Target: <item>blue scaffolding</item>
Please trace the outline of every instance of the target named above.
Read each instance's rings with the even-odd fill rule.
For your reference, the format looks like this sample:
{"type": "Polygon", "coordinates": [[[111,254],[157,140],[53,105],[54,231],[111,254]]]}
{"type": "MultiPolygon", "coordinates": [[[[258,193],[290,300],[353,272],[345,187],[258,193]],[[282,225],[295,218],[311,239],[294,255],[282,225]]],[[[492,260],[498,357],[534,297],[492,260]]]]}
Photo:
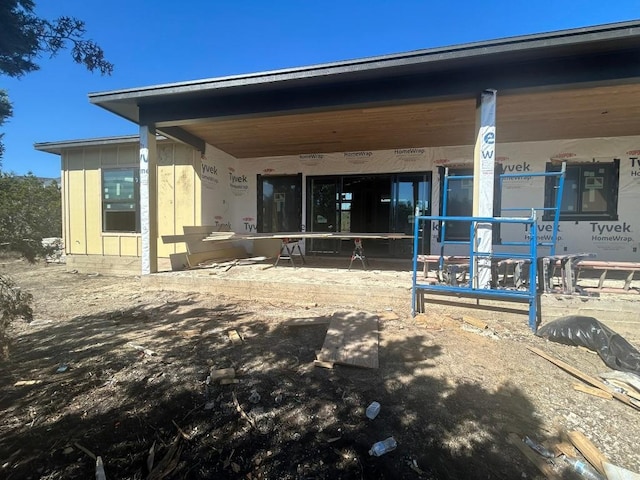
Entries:
{"type": "Polygon", "coordinates": [[[502,211],[530,211],[529,217],[491,217],[451,216],[447,215],[449,180],[461,181],[473,179],[472,175],[449,176],[448,168],[444,175],[442,203],[442,216],[416,216],[414,224],[412,299],[412,315],[425,306],[424,297],[427,292],[439,294],[466,296],[476,298],[491,298],[500,300],[529,302],[529,326],[534,332],[537,328],[539,317],[538,273],[539,247],[549,248],[549,255],[554,257],[557,238],[566,167],[564,162],[560,171],[550,172],[507,174],[500,174],[500,193],[502,189],[502,183],[505,179],[528,177],[556,177],[555,188],[555,202],[553,206],[526,208],[513,207],[501,208],[502,211]],[[468,245],[469,253],[467,269],[469,273],[467,284],[435,284],[424,282],[418,282],[418,242],[420,231],[426,231],[423,224],[434,221],[440,222],[439,236],[440,254],[438,261],[439,271],[443,271],[445,264],[445,248],[451,245],[468,245]],[[474,285],[474,266],[478,258],[488,258],[492,265],[495,260],[513,260],[529,266],[526,289],[519,286],[515,288],[492,286],[492,288],[479,288],[474,285]],[[527,226],[530,234],[527,241],[516,241],[500,242],[501,246],[519,247],[522,251],[502,252],[479,252],[475,249],[478,226],[487,224],[493,225],[512,224],[521,224],[527,226]],[[551,241],[538,241],[538,212],[553,211],[553,223],[551,241]],[[469,240],[446,240],[447,222],[469,222],[469,240]]]}

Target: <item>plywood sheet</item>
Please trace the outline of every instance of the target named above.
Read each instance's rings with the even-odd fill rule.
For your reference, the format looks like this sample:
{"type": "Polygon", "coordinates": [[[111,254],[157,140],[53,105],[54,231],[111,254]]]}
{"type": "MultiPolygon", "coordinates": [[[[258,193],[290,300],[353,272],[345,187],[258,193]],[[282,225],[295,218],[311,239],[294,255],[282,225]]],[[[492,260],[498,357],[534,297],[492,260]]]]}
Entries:
{"type": "Polygon", "coordinates": [[[319,361],[368,368],[379,368],[378,351],[379,340],[378,327],[378,316],[364,312],[337,312],[332,317],[322,349],[317,357],[319,361]]]}

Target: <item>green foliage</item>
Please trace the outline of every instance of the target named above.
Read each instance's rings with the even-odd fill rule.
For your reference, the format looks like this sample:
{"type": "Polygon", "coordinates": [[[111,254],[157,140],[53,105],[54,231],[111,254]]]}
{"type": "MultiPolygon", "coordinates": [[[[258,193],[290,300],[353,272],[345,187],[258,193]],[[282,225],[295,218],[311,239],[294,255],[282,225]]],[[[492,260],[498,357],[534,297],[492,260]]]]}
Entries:
{"type": "Polygon", "coordinates": [[[19,253],[32,263],[39,257],[47,254],[47,248],[42,245],[42,238],[61,236],[61,196],[59,186],[54,182],[47,185],[41,180],[31,174],[21,177],[6,173],[0,173],[0,243],[3,249],[19,253]]]}
{"type": "Polygon", "coordinates": [[[9,277],[0,275],[0,351],[3,357],[8,357],[7,346],[8,342],[6,331],[10,323],[14,320],[21,318],[28,322],[32,320],[33,314],[31,306],[32,298],[31,294],[21,291],[9,277]]]}
{"type": "Polygon", "coordinates": [[[44,53],[54,56],[69,44],[71,45],[71,56],[76,63],[83,64],[90,72],[97,71],[103,74],[111,74],[114,66],[105,59],[103,50],[93,41],[84,39],[85,29],[84,22],[73,17],[63,16],[51,21],[39,17],[34,13],[35,3],[31,0],[3,0],[0,4],[0,25],[4,26],[0,32],[0,72],[12,77],[18,77],[38,69],[37,58],[44,53]]]}
{"type": "MultiPolygon", "coordinates": [[[[7,118],[11,117],[13,113],[13,109],[6,91],[0,89],[0,126],[2,126],[7,118]]],[[[1,160],[3,156],[4,152],[4,146],[2,143],[2,139],[4,135],[0,133],[0,168],[2,165],[1,160]]]]}
{"type": "MultiPolygon", "coordinates": [[[[93,41],[84,39],[85,31],[85,23],[74,17],[63,16],[53,20],[47,20],[39,17],[34,13],[35,5],[34,0],[0,0],[0,75],[6,75],[10,77],[19,77],[39,69],[37,61],[44,53],[52,57],[68,46],[71,46],[71,57],[75,62],[85,66],[91,72],[98,71],[103,75],[111,75],[114,66],[105,59],[103,50],[93,41]]],[[[0,90],[0,127],[12,114],[12,108],[5,91],[0,90]]],[[[0,158],[2,158],[4,150],[0,133],[0,158]]]]}

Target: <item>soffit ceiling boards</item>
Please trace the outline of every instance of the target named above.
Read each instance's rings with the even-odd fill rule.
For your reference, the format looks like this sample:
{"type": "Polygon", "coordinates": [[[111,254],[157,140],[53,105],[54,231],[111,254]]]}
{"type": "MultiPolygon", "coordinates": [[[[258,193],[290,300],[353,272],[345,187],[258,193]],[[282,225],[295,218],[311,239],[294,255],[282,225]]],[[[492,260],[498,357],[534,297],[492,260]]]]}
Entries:
{"type": "Polygon", "coordinates": [[[238,158],[432,146],[472,144],[474,140],[476,95],[484,88],[497,88],[497,137],[499,142],[633,135],[640,133],[640,21],[615,24],[344,62],[255,74],[92,94],[91,101],[138,124],[155,124],[159,131],[197,146],[206,142],[238,158]]]}
{"type": "MultiPolygon", "coordinates": [[[[469,145],[475,142],[475,99],[447,101],[274,116],[224,120],[182,125],[185,130],[237,158],[289,155],[434,146],[469,145]]],[[[640,84],[515,95],[497,93],[497,141],[501,143],[561,139],[635,135],[640,134],[640,84]]]]}

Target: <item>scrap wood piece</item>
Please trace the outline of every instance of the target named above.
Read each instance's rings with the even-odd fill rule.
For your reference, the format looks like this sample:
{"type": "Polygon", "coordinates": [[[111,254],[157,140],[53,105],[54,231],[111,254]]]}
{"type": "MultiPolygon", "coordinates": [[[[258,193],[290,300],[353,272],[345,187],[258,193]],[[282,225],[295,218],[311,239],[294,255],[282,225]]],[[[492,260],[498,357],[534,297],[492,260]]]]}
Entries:
{"type": "Polygon", "coordinates": [[[239,403],[235,394],[235,392],[232,392],[232,399],[237,411],[241,416],[243,418],[249,423],[252,428],[257,429],[255,422],[242,408],[239,403]]]}
{"type": "Polygon", "coordinates": [[[379,344],[378,325],[378,316],[363,312],[346,313],[342,312],[333,314],[321,351],[317,358],[318,361],[367,368],[379,368],[378,349],[379,344]]]}
{"type": "Polygon", "coordinates": [[[267,257],[265,256],[257,256],[255,257],[251,257],[243,259],[239,259],[237,264],[242,266],[243,265],[250,265],[258,263],[263,261],[267,259],[267,257]]]}
{"type": "Polygon", "coordinates": [[[556,452],[556,456],[564,455],[568,457],[578,457],[578,452],[574,446],[569,442],[564,440],[554,445],[554,451],[556,452]]]}
{"type": "Polygon", "coordinates": [[[626,395],[617,392],[596,378],[584,373],[578,369],[561,360],[557,359],[534,347],[527,346],[529,350],[583,381],[606,392],[610,393],[613,397],[637,410],[640,410],[640,405],[632,400],[626,395]]]}
{"type": "Polygon", "coordinates": [[[552,467],[541,457],[530,448],[524,444],[518,436],[514,433],[510,433],[508,436],[510,442],[520,450],[538,469],[546,478],[554,480],[561,480],[562,477],[554,471],[552,467]]]}
{"type": "Polygon", "coordinates": [[[213,367],[210,371],[210,380],[213,382],[217,380],[219,381],[225,379],[235,379],[235,368],[213,369],[213,367]]]}
{"type": "Polygon", "coordinates": [[[20,386],[30,386],[42,383],[42,381],[40,380],[18,380],[20,381],[16,381],[14,384],[15,387],[20,386]]]}
{"type": "Polygon", "coordinates": [[[242,345],[243,341],[239,334],[238,334],[237,330],[232,330],[228,331],[228,336],[230,339],[233,345],[242,345]]]}
{"type": "Polygon", "coordinates": [[[315,361],[314,359],[314,366],[322,368],[333,369],[334,367],[334,362],[325,361],[316,359],[315,361]]]}
{"type": "Polygon", "coordinates": [[[463,322],[473,326],[480,329],[480,330],[484,330],[488,328],[488,324],[481,320],[471,316],[464,315],[462,318],[463,322]]]}
{"type": "Polygon", "coordinates": [[[604,462],[609,461],[588,438],[582,433],[578,431],[572,431],[567,433],[571,442],[585,458],[600,474],[605,475],[604,462]]]}
{"type": "Polygon", "coordinates": [[[602,398],[607,399],[613,399],[613,396],[609,393],[595,387],[591,387],[580,383],[573,383],[573,389],[585,393],[602,398]]]}

